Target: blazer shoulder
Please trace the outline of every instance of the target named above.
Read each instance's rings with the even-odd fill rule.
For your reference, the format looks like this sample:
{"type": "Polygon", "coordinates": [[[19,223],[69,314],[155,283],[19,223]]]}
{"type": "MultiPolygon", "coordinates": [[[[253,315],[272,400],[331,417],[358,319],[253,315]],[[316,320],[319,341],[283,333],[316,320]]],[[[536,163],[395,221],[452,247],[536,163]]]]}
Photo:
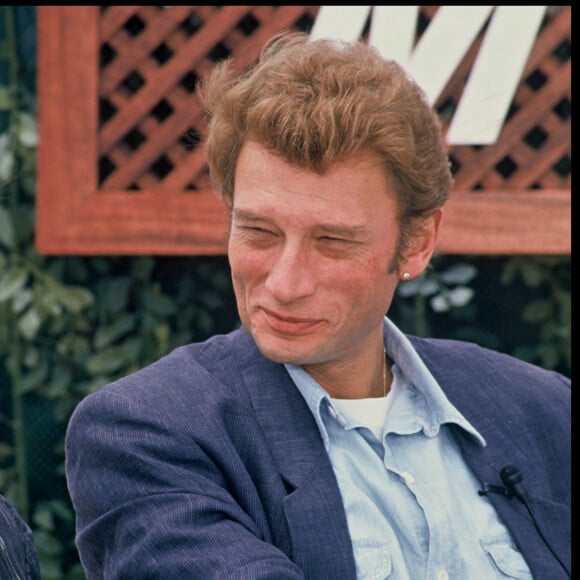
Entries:
{"type": "Polygon", "coordinates": [[[443,339],[428,339],[409,337],[419,355],[435,378],[453,400],[463,402],[466,393],[488,403],[493,400],[500,405],[514,405],[531,416],[539,416],[558,417],[567,423],[571,405],[571,379],[553,370],[546,369],[506,354],[468,342],[443,339]]]}
{"type": "Polygon", "coordinates": [[[171,406],[182,404],[191,405],[193,401],[202,406],[231,398],[234,391],[236,399],[242,403],[245,398],[243,384],[239,371],[242,354],[247,351],[242,343],[247,339],[239,330],[225,335],[216,335],[203,342],[192,343],[178,347],[169,353],[148,365],[134,372],[105,385],[95,392],[88,395],[78,405],[77,410],[87,405],[101,405],[107,400],[124,400],[138,407],[148,407],[159,410],[171,406]]]}
{"type": "Polygon", "coordinates": [[[568,390],[572,384],[570,378],[556,371],[547,369],[505,353],[481,346],[476,343],[452,339],[424,338],[409,336],[411,342],[423,360],[431,367],[441,370],[446,369],[450,371],[456,367],[460,369],[469,369],[471,373],[501,372],[504,376],[508,376],[515,379],[520,378],[525,381],[530,380],[544,384],[550,383],[568,390]]]}

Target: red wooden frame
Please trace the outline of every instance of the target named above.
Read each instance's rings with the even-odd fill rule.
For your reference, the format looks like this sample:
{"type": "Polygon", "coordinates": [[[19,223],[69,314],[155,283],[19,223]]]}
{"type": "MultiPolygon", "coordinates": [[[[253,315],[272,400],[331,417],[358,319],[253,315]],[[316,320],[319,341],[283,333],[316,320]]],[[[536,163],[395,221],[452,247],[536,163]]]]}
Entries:
{"type": "MultiPolygon", "coordinates": [[[[206,255],[225,253],[227,216],[223,205],[212,190],[191,192],[165,190],[161,192],[98,190],[98,88],[99,6],[38,6],[38,30],[39,37],[38,76],[40,140],[38,162],[38,184],[36,242],[38,251],[44,254],[97,254],[206,255]]],[[[571,247],[571,193],[569,189],[541,190],[456,191],[447,206],[438,249],[441,253],[467,254],[567,254],[571,247]]]]}

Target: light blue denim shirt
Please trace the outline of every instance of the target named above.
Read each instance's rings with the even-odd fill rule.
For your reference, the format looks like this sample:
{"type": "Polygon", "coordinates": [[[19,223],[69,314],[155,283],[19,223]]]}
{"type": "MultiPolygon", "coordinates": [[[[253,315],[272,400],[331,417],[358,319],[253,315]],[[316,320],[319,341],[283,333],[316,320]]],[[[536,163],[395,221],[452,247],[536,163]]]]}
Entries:
{"type": "MultiPolygon", "coordinates": [[[[387,352],[393,361],[394,380],[387,398],[388,406],[381,436],[377,438],[360,412],[360,401],[353,406],[353,413],[344,412],[350,405],[345,401],[333,401],[319,384],[298,365],[285,365],[315,418],[335,472],[343,499],[359,579],[434,580],[532,579],[528,567],[487,498],[478,495],[481,486],[464,462],[448,425],[458,425],[485,447],[486,441],[449,401],[406,337],[389,319],[385,318],[387,352]]],[[[376,398],[366,404],[380,404],[376,398]]],[[[374,431],[380,436],[380,427],[374,431]]]]}

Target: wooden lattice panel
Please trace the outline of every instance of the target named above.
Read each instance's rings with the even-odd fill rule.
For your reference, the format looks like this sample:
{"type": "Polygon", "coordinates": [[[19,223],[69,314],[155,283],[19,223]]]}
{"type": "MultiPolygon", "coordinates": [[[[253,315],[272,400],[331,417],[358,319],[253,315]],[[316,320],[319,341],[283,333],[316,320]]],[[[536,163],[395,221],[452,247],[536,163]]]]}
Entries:
{"type": "MultiPolygon", "coordinates": [[[[451,148],[450,155],[454,167],[457,191],[480,190],[569,190],[571,186],[571,75],[570,10],[552,11],[545,21],[527,63],[498,142],[484,147],[458,146],[451,148]]],[[[464,60],[460,68],[437,101],[436,106],[442,116],[456,105],[481,42],[482,35],[464,60]]],[[[434,13],[437,7],[425,7],[426,11],[434,13]]]]}
{"type": "Polygon", "coordinates": [[[158,189],[203,190],[209,187],[203,149],[198,146],[205,135],[204,110],[195,93],[196,82],[208,74],[217,61],[234,55],[238,68],[248,65],[268,38],[283,29],[307,30],[312,24],[319,7],[297,6],[180,6],[176,7],[140,6],[102,8],[101,27],[101,71],[99,95],[100,99],[101,121],[99,140],[101,189],[154,190],[158,189]]]}
{"type": "MultiPolygon", "coordinates": [[[[309,30],[318,12],[319,6],[115,6],[39,7],[39,97],[41,141],[39,164],[37,246],[44,253],[212,254],[225,252],[225,211],[210,188],[202,144],[205,133],[204,111],[195,91],[197,81],[209,73],[216,62],[231,55],[239,71],[254,59],[266,40],[282,29],[309,30]]],[[[570,103],[571,99],[570,6],[548,13],[530,56],[498,143],[486,147],[452,146],[449,151],[456,178],[455,193],[447,209],[439,250],[452,253],[565,253],[570,251],[570,103]]],[[[448,120],[459,100],[483,35],[479,36],[434,106],[448,120]]],[[[438,10],[433,6],[421,8],[418,37],[438,10]]]]}

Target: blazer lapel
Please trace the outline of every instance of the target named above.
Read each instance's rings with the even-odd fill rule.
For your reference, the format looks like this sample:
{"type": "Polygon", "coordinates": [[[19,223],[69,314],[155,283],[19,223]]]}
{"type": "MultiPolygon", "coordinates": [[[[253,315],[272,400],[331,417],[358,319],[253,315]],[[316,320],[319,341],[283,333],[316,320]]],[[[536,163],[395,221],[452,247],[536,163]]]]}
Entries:
{"type": "Polygon", "coordinates": [[[484,437],[488,444],[484,449],[472,437],[461,437],[460,443],[467,460],[472,463],[475,473],[480,476],[482,482],[500,485],[499,472],[507,463],[521,467],[529,462],[523,449],[518,446],[512,430],[513,422],[508,419],[504,399],[497,394],[502,392],[498,387],[502,382],[501,370],[497,369],[490,373],[480,372],[477,363],[457,345],[453,353],[449,347],[443,351],[441,346],[435,346],[431,341],[411,337],[411,342],[451,402],[484,437]]]}
{"type": "Polygon", "coordinates": [[[293,560],[304,570],[305,576],[319,579],[356,578],[354,558],[342,500],[335,476],[315,421],[306,403],[284,367],[263,357],[246,331],[242,329],[238,349],[239,369],[245,382],[257,419],[263,430],[272,455],[289,492],[284,501],[284,509],[291,536],[293,560]]]}
{"type": "MultiPolygon", "coordinates": [[[[474,440],[459,429],[457,439],[467,463],[480,482],[503,486],[498,472],[506,465],[514,465],[526,475],[524,483],[528,490],[548,488],[542,480],[552,475],[539,468],[530,455],[530,451],[517,438],[524,434],[513,430],[523,429],[524,423],[510,418],[508,400],[503,394],[510,384],[503,378],[501,366],[490,370],[479,365],[478,354],[470,355],[458,343],[453,348],[436,346],[428,340],[410,337],[415,348],[449,399],[483,436],[487,442],[487,447],[480,447],[474,440]]],[[[537,532],[532,519],[524,505],[518,499],[491,493],[489,498],[538,577],[555,578],[553,559],[537,532]]],[[[571,533],[569,527],[570,514],[568,506],[552,501],[552,497],[541,497],[529,492],[529,499],[532,510],[542,532],[554,546],[568,546],[571,533]]],[[[570,562],[570,550],[561,554],[565,562],[570,562]]]]}

